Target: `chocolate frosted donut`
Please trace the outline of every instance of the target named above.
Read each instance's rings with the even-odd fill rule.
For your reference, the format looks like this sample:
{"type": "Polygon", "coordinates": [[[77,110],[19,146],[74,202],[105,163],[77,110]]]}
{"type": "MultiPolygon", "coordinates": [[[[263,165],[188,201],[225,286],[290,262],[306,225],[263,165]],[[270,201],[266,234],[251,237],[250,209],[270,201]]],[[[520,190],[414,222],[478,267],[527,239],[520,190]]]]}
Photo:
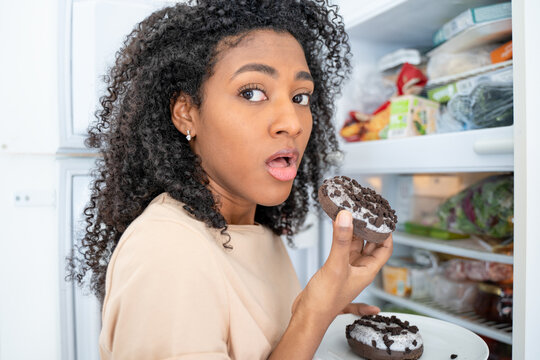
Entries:
{"type": "Polygon", "coordinates": [[[370,316],[364,316],[346,327],[346,338],[353,352],[366,359],[373,360],[415,360],[420,358],[423,352],[423,341],[418,328],[407,321],[404,322],[394,316],[368,315],[370,316]]]}
{"type": "Polygon", "coordinates": [[[338,213],[342,210],[347,210],[351,212],[353,217],[353,236],[368,241],[378,243],[383,242],[396,227],[397,219],[395,212],[390,206],[387,200],[382,197],[373,190],[362,186],[356,180],[343,176],[336,176],[336,177],[324,180],[318,192],[319,201],[324,211],[329,215],[332,220],[335,220],[338,213]]]}

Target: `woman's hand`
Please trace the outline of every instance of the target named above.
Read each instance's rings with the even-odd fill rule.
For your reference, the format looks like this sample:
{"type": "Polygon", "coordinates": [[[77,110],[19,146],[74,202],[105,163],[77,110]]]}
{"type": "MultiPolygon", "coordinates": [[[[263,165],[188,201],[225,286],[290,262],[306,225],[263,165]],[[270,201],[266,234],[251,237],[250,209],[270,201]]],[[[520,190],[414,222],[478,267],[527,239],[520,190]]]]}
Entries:
{"type": "Polygon", "coordinates": [[[307,317],[315,320],[319,325],[328,326],[339,313],[353,313],[358,315],[373,314],[379,311],[377,307],[361,304],[351,304],[351,301],[373,281],[376,275],[389,258],[393,248],[391,235],[381,244],[368,243],[364,244],[363,240],[353,240],[352,216],[350,212],[343,210],[338,215],[333,225],[333,240],[330,253],[325,263],[311,279],[305,288],[298,296],[293,305],[292,311],[294,316],[299,314],[303,318],[307,317]]]}
{"type": "Polygon", "coordinates": [[[291,321],[284,334],[268,359],[290,360],[307,360],[312,358],[330,324],[338,314],[348,312],[358,315],[373,314],[379,311],[377,307],[361,304],[351,304],[352,300],[367,286],[371,283],[382,266],[386,263],[392,252],[392,239],[391,235],[381,244],[367,243],[364,247],[363,240],[353,240],[352,215],[346,211],[340,211],[334,224],[333,240],[330,253],[326,262],[310,280],[303,291],[297,297],[293,305],[291,321]]]}

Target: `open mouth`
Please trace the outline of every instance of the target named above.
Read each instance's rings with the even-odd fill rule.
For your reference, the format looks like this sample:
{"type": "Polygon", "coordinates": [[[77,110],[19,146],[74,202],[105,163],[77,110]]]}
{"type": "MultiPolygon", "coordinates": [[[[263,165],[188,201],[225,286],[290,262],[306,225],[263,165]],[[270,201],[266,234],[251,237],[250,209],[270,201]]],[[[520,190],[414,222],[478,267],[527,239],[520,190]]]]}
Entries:
{"type": "Polygon", "coordinates": [[[278,180],[283,181],[288,181],[294,179],[297,171],[296,164],[299,154],[296,149],[283,149],[270,156],[265,162],[267,170],[272,176],[278,180]]]}

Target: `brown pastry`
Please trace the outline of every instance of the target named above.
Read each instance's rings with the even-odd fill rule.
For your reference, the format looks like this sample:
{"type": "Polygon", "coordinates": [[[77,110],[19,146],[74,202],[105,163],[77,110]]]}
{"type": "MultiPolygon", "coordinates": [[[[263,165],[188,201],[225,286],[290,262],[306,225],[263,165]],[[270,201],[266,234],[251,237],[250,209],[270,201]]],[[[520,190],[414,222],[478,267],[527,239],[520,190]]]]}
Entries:
{"type": "Polygon", "coordinates": [[[390,206],[387,200],[382,197],[373,190],[362,186],[355,180],[345,176],[336,176],[336,177],[325,180],[319,189],[318,194],[319,201],[324,211],[329,215],[332,220],[335,220],[338,213],[342,210],[347,210],[351,212],[353,217],[353,233],[355,238],[377,243],[381,243],[396,229],[397,217],[394,210],[390,206]]]}
{"type": "Polygon", "coordinates": [[[390,317],[378,315],[364,316],[346,327],[346,338],[353,352],[362,357],[369,360],[415,360],[421,358],[423,351],[423,341],[418,328],[407,321],[403,322],[395,316],[390,317]]]}

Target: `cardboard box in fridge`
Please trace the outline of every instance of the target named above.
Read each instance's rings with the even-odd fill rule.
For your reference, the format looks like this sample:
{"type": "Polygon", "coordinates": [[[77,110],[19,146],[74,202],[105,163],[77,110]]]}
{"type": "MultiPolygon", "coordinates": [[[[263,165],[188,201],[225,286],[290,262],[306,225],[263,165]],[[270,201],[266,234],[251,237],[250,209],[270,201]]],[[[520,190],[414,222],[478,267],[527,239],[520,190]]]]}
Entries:
{"type": "Polygon", "coordinates": [[[388,139],[430,134],[436,132],[436,121],[438,113],[439,103],[422,97],[411,95],[406,95],[392,98],[390,108],[390,120],[388,134],[388,139]]]}

